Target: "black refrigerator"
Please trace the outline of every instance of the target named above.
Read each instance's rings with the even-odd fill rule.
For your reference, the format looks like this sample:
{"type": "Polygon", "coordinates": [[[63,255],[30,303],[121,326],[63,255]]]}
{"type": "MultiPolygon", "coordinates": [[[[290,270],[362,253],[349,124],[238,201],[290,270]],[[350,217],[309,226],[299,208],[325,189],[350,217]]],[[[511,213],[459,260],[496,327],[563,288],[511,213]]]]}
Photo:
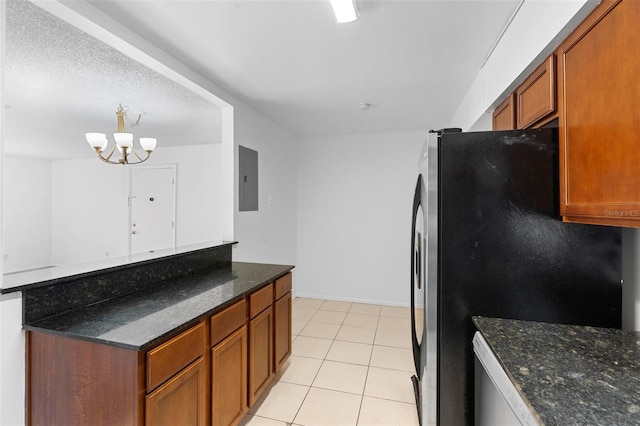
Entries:
{"type": "Polygon", "coordinates": [[[559,216],[559,170],[557,129],[464,133],[456,129],[444,129],[430,135],[421,154],[419,175],[413,202],[411,274],[412,336],[416,374],[413,378],[421,425],[474,425],[474,360],[472,341],[475,330],[471,317],[476,315],[504,318],[621,328],[621,234],[618,228],[564,223],[559,216]]]}

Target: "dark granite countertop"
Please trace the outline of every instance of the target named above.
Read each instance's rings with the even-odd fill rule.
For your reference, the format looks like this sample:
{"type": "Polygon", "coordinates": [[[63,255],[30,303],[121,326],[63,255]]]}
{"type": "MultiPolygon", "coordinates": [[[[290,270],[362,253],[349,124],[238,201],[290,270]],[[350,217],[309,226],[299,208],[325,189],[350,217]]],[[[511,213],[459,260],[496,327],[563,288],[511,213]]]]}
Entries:
{"type": "Polygon", "coordinates": [[[539,417],[545,425],[640,425],[640,333],[630,332],[614,329],[478,317],[473,317],[474,322],[524,401],[539,417]]]}
{"type": "Polygon", "coordinates": [[[153,346],[171,335],[188,328],[216,310],[291,270],[294,266],[251,263],[233,262],[231,268],[222,269],[167,281],[148,289],[23,325],[26,330],[42,332],[87,340],[134,350],[144,350],[153,346]]]}

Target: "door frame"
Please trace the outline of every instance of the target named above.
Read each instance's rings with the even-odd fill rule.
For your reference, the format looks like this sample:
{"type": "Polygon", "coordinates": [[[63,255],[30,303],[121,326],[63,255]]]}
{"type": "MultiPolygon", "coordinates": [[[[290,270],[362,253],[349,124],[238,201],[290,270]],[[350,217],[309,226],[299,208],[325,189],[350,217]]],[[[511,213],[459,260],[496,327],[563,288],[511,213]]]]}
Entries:
{"type": "Polygon", "coordinates": [[[172,243],[172,247],[176,247],[177,213],[177,164],[171,164],[153,165],[137,166],[129,169],[128,178],[129,179],[128,186],[129,186],[127,199],[128,203],[128,227],[127,231],[128,251],[129,255],[132,255],[131,232],[132,232],[132,205],[133,175],[134,171],[141,171],[155,169],[171,169],[173,173],[173,222],[172,243]]]}

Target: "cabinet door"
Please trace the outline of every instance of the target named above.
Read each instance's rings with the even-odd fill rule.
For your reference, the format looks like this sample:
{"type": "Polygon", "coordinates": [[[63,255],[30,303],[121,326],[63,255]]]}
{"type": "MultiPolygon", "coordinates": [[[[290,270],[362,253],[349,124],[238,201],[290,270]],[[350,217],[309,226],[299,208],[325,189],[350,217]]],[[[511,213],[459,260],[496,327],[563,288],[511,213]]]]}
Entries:
{"type": "Polygon", "coordinates": [[[273,311],[272,306],[270,306],[254,318],[249,323],[249,404],[251,407],[270,382],[273,376],[273,311]]]}
{"type": "Polygon", "coordinates": [[[274,319],[275,325],[274,329],[275,343],[274,342],[275,355],[274,359],[275,365],[275,372],[278,373],[284,363],[288,358],[291,353],[292,346],[291,341],[291,325],[292,311],[291,307],[292,301],[291,291],[274,303],[274,319]]]}
{"type": "Polygon", "coordinates": [[[146,426],[173,426],[177,425],[186,426],[204,426],[206,422],[207,410],[207,370],[204,358],[200,358],[146,397],[146,426]]]}
{"type": "Polygon", "coordinates": [[[516,97],[516,124],[518,129],[523,129],[533,125],[556,111],[556,66],[555,55],[551,55],[548,59],[543,62],[515,91],[516,97]]]}
{"type": "Polygon", "coordinates": [[[212,382],[211,386],[212,396],[212,416],[213,426],[224,426],[238,424],[248,410],[247,397],[247,358],[248,354],[247,341],[247,329],[245,325],[212,349],[212,382]]]}
{"type": "Polygon", "coordinates": [[[564,99],[560,122],[561,196],[561,213],[566,221],[640,227],[640,174],[637,169],[640,155],[639,117],[640,105],[640,86],[636,83],[640,72],[640,57],[637,46],[640,39],[640,1],[604,1],[559,48],[562,58],[562,80],[564,99]]]}
{"type": "Polygon", "coordinates": [[[515,94],[512,93],[496,108],[492,116],[492,126],[493,130],[512,130],[516,129],[515,100],[515,94]]]}

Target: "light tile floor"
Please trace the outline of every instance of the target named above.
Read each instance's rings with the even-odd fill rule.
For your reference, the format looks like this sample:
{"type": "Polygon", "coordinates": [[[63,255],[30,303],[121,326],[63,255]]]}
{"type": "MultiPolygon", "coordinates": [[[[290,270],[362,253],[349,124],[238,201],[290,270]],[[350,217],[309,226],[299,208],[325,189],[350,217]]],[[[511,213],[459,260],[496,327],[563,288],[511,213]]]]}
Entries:
{"type": "Polygon", "coordinates": [[[242,422],[242,426],[367,426],[371,425],[390,426],[416,426],[418,422],[411,377],[414,373],[410,336],[410,310],[406,308],[301,298],[293,300],[292,324],[293,344],[292,354],[282,370],[242,422]]]}

